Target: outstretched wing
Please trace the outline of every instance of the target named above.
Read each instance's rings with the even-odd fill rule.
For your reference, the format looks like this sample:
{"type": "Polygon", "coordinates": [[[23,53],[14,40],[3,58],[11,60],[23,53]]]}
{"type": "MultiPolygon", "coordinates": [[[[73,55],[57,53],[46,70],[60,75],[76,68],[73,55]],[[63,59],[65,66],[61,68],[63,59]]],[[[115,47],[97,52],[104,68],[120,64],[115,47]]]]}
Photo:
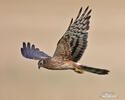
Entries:
{"type": "Polygon", "coordinates": [[[46,58],[47,58],[51,57],[49,56],[43,52],[38,49],[40,48],[35,48],[35,46],[33,43],[32,47],[28,41],[27,45],[24,41],[23,43],[23,47],[21,49],[22,56],[26,57],[26,58],[38,60],[46,58]]]}
{"type": "Polygon", "coordinates": [[[62,57],[65,58],[65,57],[71,60],[76,62],[80,59],[84,52],[87,46],[87,42],[88,32],[87,32],[89,28],[89,24],[90,22],[89,20],[91,16],[90,17],[91,10],[92,12],[91,8],[89,11],[88,8],[89,8],[88,6],[82,14],[81,15],[82,10],[82,6],[74,22],[73,23],[73,19],[72,18],[69,26],[67,30],[63,36],[59,41],[57,45],[57,48],[54,54],[54,57],[64,56],[62,57]],[[67,53],[70,52],[70,53],[68,56],[67,53]],[[63,52],[63,55],[61,53],[59,52],[63,52]],[[69,49],[66,49],[67,48],[69,49]]]}
{"type": "Polygon", "coordinates": [[[62,37],[64,38],[60,39],[57,45],[57,47],[53,57],[57,58],[55,57],[59,58],[64,59],[70,59],[70,53],[71,55],[70,49],[70,45],[69,47],[68,41],[69,41],[67,37],[62,37]]]}

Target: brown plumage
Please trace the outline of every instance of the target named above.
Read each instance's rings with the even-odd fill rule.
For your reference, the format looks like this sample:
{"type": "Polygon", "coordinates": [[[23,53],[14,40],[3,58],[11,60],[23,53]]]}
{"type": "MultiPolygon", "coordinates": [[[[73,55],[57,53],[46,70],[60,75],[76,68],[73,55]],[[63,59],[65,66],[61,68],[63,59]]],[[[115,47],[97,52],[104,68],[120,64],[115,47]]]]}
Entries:
{"type": "MultiPolygon", "coordinates": [[[[61,42],[66,40],[66,42],[68,46],[70,54],[70,60],[77,62],[80,59],[84,52],[87,46],[87,44],[88,32],[87,32],[89,28],[89,24],[90,22],[89,20],[91,16],[90,17],[91,10],[92,12],[91,8],[88,12],[88,6],[85,10],[81,16],[82,10],[82,6],[74,22],[73,23],[73,18],[71,21],[69,26],[67,30],[63,36],[59,41],[57,45],[57,47],[58,49],[58,46],[63,45],[65,45],[61,42]]],[[[54,57],[58,54],[56,53],[61,50],[62,51],[64,51],[60,49],[64,49],[63,48],[59,48],[59,50],[55,52],[54,57]]],[[[67,51],[66,49],[65,51],[67,51]]]]}
{"type": "Polygon", "coordinates": [[[86,8],[82,14],[82,6],[75,20],[73,22],[73,17],[71,20],[66,32],[65,33],[59,41],[58,40],[57,47],[53,56],[53,57],[48,56],[48,55],[41,51],[37,48],[35,48],[35,45],[30,46],[30,43],[23,43],[23,48],[21,48],[21,52],[23,56],[27,58],[39,60],[38,64],[38,68],[42,67],[53,70],[69,70],[67,69],[73,70],[78,73],[83,73],[83,71],[86,71],[102,75],[108,74],[109,71],[105,69],[102,69],[85,66],[78,63],[77,62],[79,61],[83,54],[87,46],[88,31],[90,22],[90,18],[91,18],[90,14],[92,10],[90,9],[89,11],[89,7],[86,8]]]}

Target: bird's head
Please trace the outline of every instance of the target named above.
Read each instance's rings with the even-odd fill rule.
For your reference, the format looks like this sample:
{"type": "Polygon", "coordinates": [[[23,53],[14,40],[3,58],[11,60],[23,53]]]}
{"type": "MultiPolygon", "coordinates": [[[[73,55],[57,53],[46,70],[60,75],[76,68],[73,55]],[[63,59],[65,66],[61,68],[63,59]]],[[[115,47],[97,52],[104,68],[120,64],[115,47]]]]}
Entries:
{"type": "Polygon", "coordinates": [[[38,65],[39,70],[41,66],[42,67],[44,63],[44,59],[40,59],[42,60],[39,60],[38,65]]]}

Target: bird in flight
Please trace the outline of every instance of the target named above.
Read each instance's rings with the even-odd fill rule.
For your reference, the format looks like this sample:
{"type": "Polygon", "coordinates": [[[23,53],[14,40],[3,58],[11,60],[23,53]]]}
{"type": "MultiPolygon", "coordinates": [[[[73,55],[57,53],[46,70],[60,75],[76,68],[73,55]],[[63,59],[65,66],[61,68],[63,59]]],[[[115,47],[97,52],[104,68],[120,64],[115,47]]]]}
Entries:
{"type": "Polygon", "coordinates": [[[52,57],[48,55],[42,51],[39,50],[39,48],[35,48],[35,46],[33,43],[32,46],[29,42],[27,43],[23,42],[23,46],[21,49],[22,56],[23,56],[26,58],[37,60],[39,60],[38,63],[38,68],[40,69],[42,67],[52,70],[72,70],[78,73],[82,73],[85,71],[86,71],[97,74],[102,75],[108,74],[109,70],[97,68],[95,68],[80,64],[78,62],[82,56],[85,51],[85,50],[87,46],[88,31],[89,27],[90,19],[91,15],[90,14],[92,10],[91,8],[90,11],[88,6],[82,13],[82,6],[75,20],[73,22],[73,17],[71,20],[66,32],[65,33],[62,37],[58,42],[57,45],[57,47],[53,56],[52,57]]]}

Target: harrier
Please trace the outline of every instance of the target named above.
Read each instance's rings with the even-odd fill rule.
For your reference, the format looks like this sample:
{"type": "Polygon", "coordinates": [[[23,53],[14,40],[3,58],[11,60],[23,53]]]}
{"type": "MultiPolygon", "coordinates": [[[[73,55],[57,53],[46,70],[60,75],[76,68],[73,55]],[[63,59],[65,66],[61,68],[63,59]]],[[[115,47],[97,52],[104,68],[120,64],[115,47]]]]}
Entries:
{"type": "Polygon", "coordinates": [[[28,41],[28,43],[23,42],[23,47],[21,48],[21,52],[24,57],[27,58],[37,60],[39,60],[38,65],[39,70],[42,67],[52,70],[72,70],[78,73],[82,73],[85,71],[86,71],[97,74],[102,75],[108,74],[109,70],[97,68],[89,67],[88,66],[79,64],[78,62],[82,56],[87,46],[88,30],[89,29],[90,17],[91,17],[90,14],[92,10],[91,8],[90,11],[88,6],[82,14],[82,6],[75,20],[73,22],[73,17],[71,20],[67,30],[60,40],[58,41],[57,46],[57,47],[53,56],[52,57],[47,55],[47,54],[42,51],[40,51],[37,47],[36,49],[34,44],[31,45],[28,41]]]}

